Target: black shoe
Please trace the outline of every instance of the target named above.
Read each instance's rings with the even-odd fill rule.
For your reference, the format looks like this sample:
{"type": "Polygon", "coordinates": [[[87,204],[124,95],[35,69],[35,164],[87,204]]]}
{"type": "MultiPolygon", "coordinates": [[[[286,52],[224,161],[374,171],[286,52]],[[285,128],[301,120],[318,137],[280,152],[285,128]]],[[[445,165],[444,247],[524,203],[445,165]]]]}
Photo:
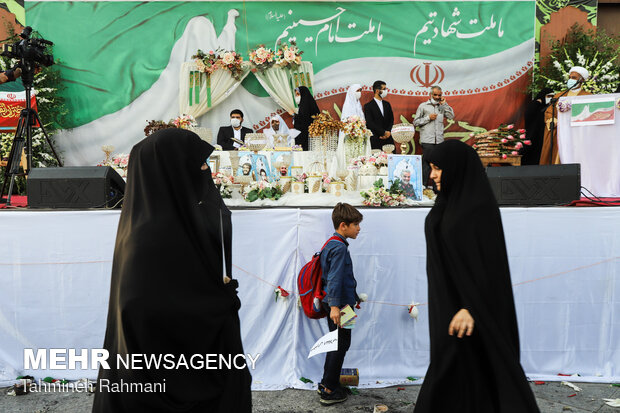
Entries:
{"type": "Polygon", "coordinates": [[[340,387],[330,393],[323,391],[321,393],[320,403],[323,405],[330,405],[346,401],[348,397],[346,392],[340,387]]]}

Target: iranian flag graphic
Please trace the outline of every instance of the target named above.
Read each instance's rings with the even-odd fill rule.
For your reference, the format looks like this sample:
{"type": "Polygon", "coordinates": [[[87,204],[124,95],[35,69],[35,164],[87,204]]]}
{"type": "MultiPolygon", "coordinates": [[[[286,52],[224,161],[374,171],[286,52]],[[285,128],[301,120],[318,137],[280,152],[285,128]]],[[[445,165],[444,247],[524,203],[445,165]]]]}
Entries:
{"type": "MultiPolygon", "coordinates": [[[[385,80],[389,93],[387,98],[394,110],[396,123],[412,123],[418,105],[427,100],[430,86],[439,85],[455,113],[455,120],[446,123],[446,137],[466,140],[470,133],[497,127],[501,123],[519,123],[525,101],[529,70],[533,65],[535,38],[535,1],[375,1],[338,2],[284,1],[214,1],[154,2],[96,1],[25,1],[27,23],[56,44],[54,53],[67,89],[63,91],[69,111],[65,132],[58,135],[56,139],[69,164],[93,163],[99,161],[101,144],[113,144],[117,150],[126,152],[142,138],[147,119],[168,120],[180,115],[179,92],[184,86],[180,68],[199,50],[234,50],[248,60],[249,51],[261,44],[273,49],[284,43],[295,43],[303,52],[303,61],[312,63],[312,89],[320,108],[338,117],[349,85],[363,84],[362,105],[372,98],[371,85],[376,80],[385,80]]],[[[228,124],[230,110],[237,108],[244,112],[244,125],[257,131],[267,126],[271,114],[280,113],[291,127],[292,119],[266,91],[253,73],[249,73],[241,84],[227,91],[222,99],[197,119],[200,126],[210,128],[214,136],[220,126],[228,124]]]]}

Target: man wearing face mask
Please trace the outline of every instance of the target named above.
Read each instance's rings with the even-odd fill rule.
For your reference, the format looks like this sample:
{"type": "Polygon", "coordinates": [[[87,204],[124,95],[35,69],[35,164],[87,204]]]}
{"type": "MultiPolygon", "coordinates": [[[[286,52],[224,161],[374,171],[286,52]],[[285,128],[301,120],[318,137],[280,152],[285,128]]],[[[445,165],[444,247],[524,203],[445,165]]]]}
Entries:
{"type": "Polygon", "coordinates": [[[373,83],[373,90],[374,96],[372,100],[364,105],[363,111],[365,115],[367,128],[373,133],[370,140],[372,149],[382,149],[383,146],[389,144],[395,144],[391,135],[391,130],[394,123],[394,115],[390,103],[384,100],[388,93],[385,82],[378,80],[373,83]]]}
{"type": "Polygon", "coordinates": [[[422,182],[425,187],[428,183],[431,169],[429,164],[427,158],[435,147],[444,141],[444,119],[454,119],[454,111],[447,103],[439,86],[432,86],[430,92],[430,99],[420,104],[416,112],[414,122],[414,126],[419,127],[420,135],[420,141],[423,151],[422,165],[423,167],[422,182]]]}
{"type": "Polygon", "coordinates": [[[243,112],[238,109],[233,109],[230,114],[230,122],[231,126],[224,126],[220,127],[217,137],[217,144],[221,146],[223,150],[235,150],[242,145],[232,140],[234,138],[240,141],[244,141],[246,133],[253,133],[252,129],[241,126],[243,119],[243,112]]]}
{"type": "Polygon", "coordinates": [[[583,67],[575,66],[570,69],[569,74],[569,78],[566,83],[567,89],[564,91],[556,94],[552,100],[553,104],[548,107],[545,112],[545,120],[544,139],[540,159],[540,165],[556,164],[560,163],[557,139],[557,115],[558,111],[557,104],[557,100],[563,96],[568,96],[589,95],[590,93],[582,89],[583,84],[589,77],[589,71],[583,67]]]}

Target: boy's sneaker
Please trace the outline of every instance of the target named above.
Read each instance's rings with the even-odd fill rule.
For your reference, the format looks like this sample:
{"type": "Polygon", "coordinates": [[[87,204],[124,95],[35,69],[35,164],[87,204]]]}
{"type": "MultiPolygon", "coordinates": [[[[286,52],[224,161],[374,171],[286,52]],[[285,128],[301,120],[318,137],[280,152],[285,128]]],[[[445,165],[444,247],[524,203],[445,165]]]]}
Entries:
{"type": "Polygon", "coordinates": [[[319,383],[318,386],[317,390],[317,394],[321,395],[323,391],[325,388],[325,386],[321,383],[319,383]]]}
{"type": "Polygon", "coordinates": [[[346,401],[348,397],[345,391],[340,387],[339,387],[330,393],[328,393],[324,390],[321,391],[320,403],[324,405],[330,405],[346,401]]]}

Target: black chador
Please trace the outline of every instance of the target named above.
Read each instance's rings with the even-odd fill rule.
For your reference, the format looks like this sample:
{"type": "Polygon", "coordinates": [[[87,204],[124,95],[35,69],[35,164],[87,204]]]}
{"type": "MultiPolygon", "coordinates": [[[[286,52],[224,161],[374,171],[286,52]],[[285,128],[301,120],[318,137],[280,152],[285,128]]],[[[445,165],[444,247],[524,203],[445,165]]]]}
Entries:
{"type": "Polygon", "coordinates": [[[190,367],[127,369],[117,363],[117,355],[172,355],[176,361],[198,355],[215,354],[227,357],[243,354],[238,313],[240,303],[236,291],[237,281],[224,282],[224,274],[230,274],[232,229],[230,214],[213,182],[210,170],[200,170],[214,148],[191,132],[178,129],[167,129],[155,133],[134,146],[130,155],[128,183],[118,229],[113,261],[108,317],[104,345],[110,354],[109,369],[100,369],[98,390],[94,401],[93,412],[119,413],[126,412],[251,412],[251,378],[248,368],[205,369],[196,363],[190,367]],[[149,392],[144,389],[162,389],[151,386],[164,383],[164,392],[149,392]]]}
{"type": "Polygon", "coordinates": [[[441,144],[429,155],[429,161],[442,170],[439,194],[436,203],[426,218],[427,264],[431,361],[414,410],[415,413],[457,412],[462,413],[538,413],[539,409],[521,366],[518,329],[504,236],[499,209],[478,155],[471,147],[459,141],[451,140],[441,144]],[[474,319],[473,335],[461,338],[448,334],[450,324],[457,311],[466,308],[474,319]]]}

